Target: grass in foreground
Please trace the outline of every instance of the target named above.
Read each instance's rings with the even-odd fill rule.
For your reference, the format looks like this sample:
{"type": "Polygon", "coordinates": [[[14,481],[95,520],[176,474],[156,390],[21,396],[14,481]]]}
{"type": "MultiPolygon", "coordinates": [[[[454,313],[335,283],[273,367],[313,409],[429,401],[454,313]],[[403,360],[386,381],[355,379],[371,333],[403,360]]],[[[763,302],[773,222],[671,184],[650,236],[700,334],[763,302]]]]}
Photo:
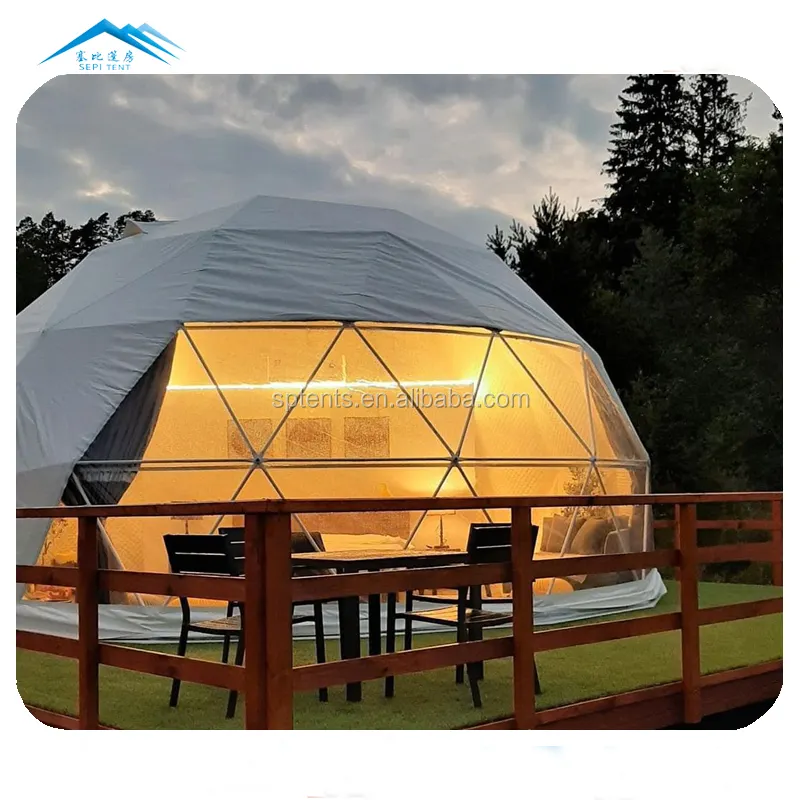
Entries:
{"type": "MultiPolygon", "coordinates": [[[[483,709],[473,709],[467,685],[455,685],[452,668],[396,677],[396,697],[390,700],[383,698],[383,681],[365,683],[362,703],[348,703],[344,698],[344,687],[331,687],[329,703],[319,703],[315,692],[295,694],[295,728],[305,729],[450,729],[510,714],[512,705],[512,659],[487,661],[482,689],[483,709]]],[[[547,708],[680,679],[680,633],[676,631],[551,651],[536,656],[544,692],[537,699],[538,708],[547,708]]],[[[184,682],[178,709],[168,708],[170,679],[100,666],[100,721],[111,726],[132,729],[242,729],[243,697],[234,720],[225,720],[226,691],[184,682]]],[[[706,626],[701,629],[702,672],[710,673],[782,657],[782,614],[706,626]]],[[[63,713],[76,714],[77,666],[73,660],[18,649],[17,654],[17,688],[26,703],[63,713]]],[[[781,595],[781,590],[775,587],[708,583],[700,585],[700,603],[704,607],[754,600],[781,595]]],[[[676,584],[668,582],[668,592],[655,609],[628,616],[664,613],[680,609],[676,584]]],[[[219,644],[190,644],[189,656],[219,660],[219,644]]],[[[294,643],[294,664],[313,663],[313,643],[302,641],[294,643]]],[[[425,634],[415,637],[414,647],[425,647],[454,641],[448,634],[425,634]]],[[[174,653],[174,645],[151,648],[174,653]]],[[[335,657],[336,642],[329,642],[330,657],[335,657]]]]}

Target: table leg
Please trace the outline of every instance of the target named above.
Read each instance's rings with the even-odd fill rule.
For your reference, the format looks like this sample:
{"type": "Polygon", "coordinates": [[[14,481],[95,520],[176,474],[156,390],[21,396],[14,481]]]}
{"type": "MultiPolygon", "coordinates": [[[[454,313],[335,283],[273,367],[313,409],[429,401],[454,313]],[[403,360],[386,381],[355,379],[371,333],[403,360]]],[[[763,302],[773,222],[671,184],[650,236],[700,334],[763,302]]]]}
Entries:
{"type": "MultiPolygon", "coordinates": [[[[340,657],[344,659],[361,658],[359,597],[347,597],[338,599],[340,635],[340,657]]],[[[346,697],[348,701],[360,702],[362,695],[362,690],[360,682],[346,684],[346,697]]]]}

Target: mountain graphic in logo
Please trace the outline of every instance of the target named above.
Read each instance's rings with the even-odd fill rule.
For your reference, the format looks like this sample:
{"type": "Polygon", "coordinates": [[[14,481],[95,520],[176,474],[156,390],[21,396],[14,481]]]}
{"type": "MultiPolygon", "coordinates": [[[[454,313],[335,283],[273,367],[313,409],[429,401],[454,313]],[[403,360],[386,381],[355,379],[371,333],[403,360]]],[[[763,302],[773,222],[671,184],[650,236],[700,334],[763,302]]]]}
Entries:
{"type": "Polygon", "coordinates": [[[152,50],[157,50],[173,58],[178,58],[156,40],[159,40],[179,50],[184,50],[180,46],[146,23],[136,28],[129,24],[120,29],[107,20],[103,19],[76,38],[41,62],[42,64],[105,33],[111,35],[127,45],[151,56],[166,64],[170,63],[152,50]]]}

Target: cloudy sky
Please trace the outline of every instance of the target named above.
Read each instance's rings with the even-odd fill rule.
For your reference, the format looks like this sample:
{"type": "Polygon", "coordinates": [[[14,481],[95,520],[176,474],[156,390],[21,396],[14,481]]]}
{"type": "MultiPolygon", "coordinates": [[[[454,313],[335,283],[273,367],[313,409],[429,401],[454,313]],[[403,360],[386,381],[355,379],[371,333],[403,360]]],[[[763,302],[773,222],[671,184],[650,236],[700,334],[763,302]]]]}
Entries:
{"type": "MultiPolygon", "coordinates": [[[[618,95],[626,83],[623,75],[300,77],[278,76],[68,76],[58,77],[37,91],[22,109],[18,122],[17,215],[38,218],[50,210],[75,225],[108,210],[114,216],[134,208],[151,208],[160,219],[177,218],[259,194],[359,203],[400,209],[479,243],[497,222],[505,227],[511,218],[528,219],[531,205],[552,187],[568,205],[589,205],[604,193],[604,178],[600,172],[618,95]]],[[[731,87],[742,96],[752,94],[747,121],[749,134],[763,136],[774,128],[769,97],[744,79],[731,78],[731,87]]]]}

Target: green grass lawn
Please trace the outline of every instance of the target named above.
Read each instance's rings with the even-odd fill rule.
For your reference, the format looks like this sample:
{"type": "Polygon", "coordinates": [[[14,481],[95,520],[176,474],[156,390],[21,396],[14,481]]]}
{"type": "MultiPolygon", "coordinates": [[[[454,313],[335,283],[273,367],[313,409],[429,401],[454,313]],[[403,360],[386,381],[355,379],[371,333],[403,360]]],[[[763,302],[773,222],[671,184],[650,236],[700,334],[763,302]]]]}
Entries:
{"type": "MultiPolygon", "coordinates": [[[[362,703],[347,703],[344,698],[344,687],[331,687],[329,703],[319,703],[315,692],[295,694],[295,728],[309,729],[450,729],[509,714],[512,706],[512,659],[487,661],[482,685],[483,709],[473,709],[468,686],[454,684],[453,668],[397,677],[395,699],[383,698],[383,681],[365,683],[362,703]]],[[[537,707],[547,708],[680,679],[680,632],[674,631],[624,640],[587,645],[546,652],[536,656],[544,692],[537,699],[537,707]]],[[[235,719],[225,720],[226,691],[212,687],[183,683],[178,709],[168,708],[170,679],[100,666],[100,714],[102,723],[127,729],[242,729],[242,699],[235,719]]],[[[713,672],[779,658],[782,654],[782,614],[705,626],[701,631],[702,672],[713,672]]],[[[76,714],[77,666],[73,660],[27,651],[17,650],[17,685],[24,702],[59,712],[76,714]]],[[[781,595],[779,587],[705,583],[699,587],[702,608],[781,595]]],[[[676,584],[667,581],[668,592],[655,609],[630,616],[680,610],[676,584]]],[[[190,644],[189,656],[218,660],[220,651],[218,644],[190,644]]],[[[295,665],[313,663],[313,643],[299,640],[294,647],[295,665]]],[[[425,634],[415,637],[415,648],[454,641],[451,634],[425,634]]],[[[174,653],[174,645],[151,648],[174,653]]]]}

